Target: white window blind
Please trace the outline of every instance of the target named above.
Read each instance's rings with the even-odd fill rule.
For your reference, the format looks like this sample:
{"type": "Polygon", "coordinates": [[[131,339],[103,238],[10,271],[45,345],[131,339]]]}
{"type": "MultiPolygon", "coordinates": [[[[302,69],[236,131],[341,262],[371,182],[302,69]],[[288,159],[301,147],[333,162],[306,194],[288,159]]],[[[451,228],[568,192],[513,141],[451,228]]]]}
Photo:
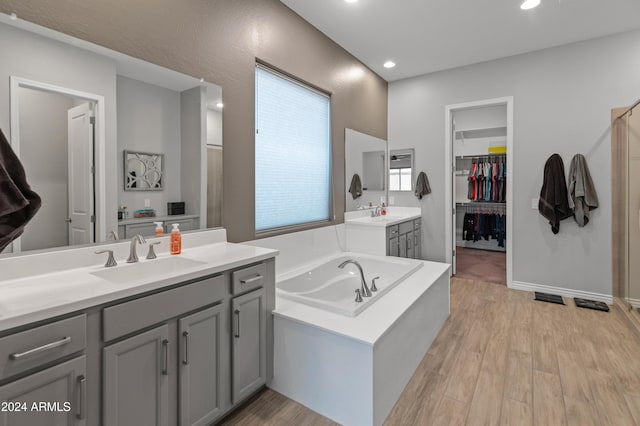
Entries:
{"type": "Polygon", "coordinates": [[[330,127],[330,98],[326,95],[257,65],[256,72],[256,127],[255,150],[255,225],[257,231],[329,220],[331,207],[331,150],[330,127]]]}

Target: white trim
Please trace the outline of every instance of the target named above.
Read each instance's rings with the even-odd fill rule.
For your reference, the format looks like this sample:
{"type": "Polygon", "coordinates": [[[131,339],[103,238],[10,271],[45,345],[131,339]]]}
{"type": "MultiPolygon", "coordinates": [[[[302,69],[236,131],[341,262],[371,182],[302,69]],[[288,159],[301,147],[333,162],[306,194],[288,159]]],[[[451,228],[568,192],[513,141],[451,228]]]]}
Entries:
{"type": "Polygon", "coordinates": [[[506,210],[507,214],[506,239],[506,264],[507,286],[511,287],[513,280],[513,180],[512,176],[514,153],[514,116],[513,112],[514,104],[513,96],[497,98],[445,106],[445,215],[445,236],[445,262],[452,264],[453,241],[455,237],[455,231],[453,221],[452,175],[453,163],[452,152],[453,148],[452,133],[452,119],[454,111],[490,106],[506,105],[507,115],[507,133],[506,137],[507,151],[507,171],[508,177],[506,210]]]}
{"type": "Polygon", "coordinates": [[[561,296],[573,298],[575,297],[605,302],[610,305],[613,304],[613,299],[612,295],[589,292],[566,288],[517,281],[513,281],[508,287],[512,289],[532,292],[537,291],[546,293],[557,294],[561,296]]]}
{"type": "MultiPolygon", "coordinates": [[[[11,145],[18,157],[20,156],[19,117],[19,102],[18,89],[21,87],[62,94],[95,102],[94,114],[96,118],[94,147],[95,151],[95,203],[96,226],[94,238],[96,243],[106,236],[106,135],[105,96],[89,93],[11,75],[10,80],[10,113],[11,145]]],[[[13,242],[12,253],[20,253],[21,249],[20,237],[13,242]]]]}
{"type": "Polygon", "coordinates": [[[634,308],[640,308],[640,299],[628,298],[626,298],[622,300],[624,300],[628,303],[634,308]]]}

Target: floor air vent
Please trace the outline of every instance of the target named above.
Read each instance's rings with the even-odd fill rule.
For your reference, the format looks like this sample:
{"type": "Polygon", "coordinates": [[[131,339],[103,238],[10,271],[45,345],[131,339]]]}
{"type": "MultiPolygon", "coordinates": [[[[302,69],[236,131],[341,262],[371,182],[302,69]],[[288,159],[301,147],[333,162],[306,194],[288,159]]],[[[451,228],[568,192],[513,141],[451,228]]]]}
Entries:
{"type": "Polygon", "coordinates": [[[562,297],[558,295],[550,294],[539,292],[534,292],[535,296],[534,298],[535,300],[564,305],[565,304],[562,297]]]}
{"type": "Polygon", "coordinates": [[[580,307],[608,312],[609,308],[606,303],[599,301],[587,300],[589,299],[574,298],[574,303],[575,301],[576,306],[580,307]]]}

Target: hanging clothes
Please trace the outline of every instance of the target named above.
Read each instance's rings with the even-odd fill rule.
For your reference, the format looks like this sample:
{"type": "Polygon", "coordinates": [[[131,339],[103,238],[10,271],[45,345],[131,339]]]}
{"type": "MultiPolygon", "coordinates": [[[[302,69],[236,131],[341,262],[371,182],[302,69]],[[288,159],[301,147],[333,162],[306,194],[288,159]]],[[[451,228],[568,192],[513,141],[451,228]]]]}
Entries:
{"type": "Polygon", "coordinates": [[[498,247],[504,247],[504,241],[506,237],[506,215],[499,213],[478,213],[468,212],[464,214],[463,225],[463,230],[462,239],[465,241],[471,241],[476,242],[484,239],[485,241],[496,240],[498,247]]]}

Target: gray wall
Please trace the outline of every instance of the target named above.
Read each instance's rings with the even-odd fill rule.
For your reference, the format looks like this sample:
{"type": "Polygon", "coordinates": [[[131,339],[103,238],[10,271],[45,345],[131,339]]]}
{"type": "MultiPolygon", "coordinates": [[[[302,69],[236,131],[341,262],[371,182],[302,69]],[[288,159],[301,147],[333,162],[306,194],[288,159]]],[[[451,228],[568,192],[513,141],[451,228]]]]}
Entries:
{"type": "Polygon", "coordinates": [[[0,50],[2,57],[0,64],[0,127],[8,138],[10,134],[10,92],[9,77],[15,76],[89,93],[105,96],[106,134],[106,193],[107,229],[117,229],[116,207],[117,203],[116,179],[116,167],[108,167],[116,162],[116,79],[115,64],[110,60],[101,56],[18,29],[5,25],[0,25],[0,50]]]}
{"type": "Polygon", "coordinates": [[[444,226],[444,165],[445,105],[514,95],[514,164],[508,175],[514,192],[513,209],[513,280],[607,294],[611,294],[611,199],[610,108],[632,104],[640,95],[640,32],[632,32],[418,77],[392,83],[389,89],[389,148],[412,146],[416,148],[416,169],[428,172],[433,192],[422,200],[426,259],[445,260],[445,238],[449,238],[444,226]],[[556,151],[564,158],[566,173],[573,154],[581,153],[586,156],[600,200],[600,207],[592,213],[591,221],[586,228],[578,228],[573,219],[562,221],[559,235],[553,235],[548,224],[531,205],[531,199],[539,196],[545,160],[556,151]]]}
{"type": "Polygon", "coordinates": [[[181,173],[182,177],[181,194],[181,200],[174,201],[185,201],[185,214],[199,214],[200,226],[203,226],[206,219],[206,205],[204,210],[201,209],[202,191],[206,191],[206,166],[207,162],[206,153],[206,112],[205,101],[206,93],[204,87],[195,87],[181,93],[181,173]]]}
{"type": "Polygon", "coordinates": [[[155,208],[158,215],[165,215],[167,201],[180,201],[181,195],[181,151],[180,147],[181,141],[180,93],[164,88],[121,76],[117,76],[117,97],[118,141],[117,145],[118,195],[118,205],[126,205],[130,212],[144,207],[144,199],[150,199],[151,208],[155,208]],[[129,150],[164,154],[164,189],[160,191],[124,191],[123,150],[129,150]]]}
{"type": "Polygon", "coordinates": [[[75,2],[54,2],[46,0],[3,0],[0,10],[5,13],[15,12],[19,17],[172,69],[222,85],[224,96],[223,130],[224,134],[224,222],[230,241],[254,240],[255,207],[254,190],[254,78],[256,57],[331,93],[334,199],[337,220],[342,222],[344,207],[344,128],[348,127],[386,140],[387,130],[387,83],[360,63],[348,53],[277,0],[215,0],[196,2],[165,0],[140,0],[133,2],[116,2],[104,0],[83,3],[80,8],[75,2]],[[354,67],[364,71],[360,77],[355,77],[354,67]]]}
{"type": "Polygon", "coordinates": [[[68,122],[67,111],[74,106],[74,99],[59,94],[23,88],[19,88],[20,109],[20,157],[27,174],[29,183],[34,191],[39,194],[42,200],[42,205],[38,213],[27,225],[21,239],[21,250],[26,251],[69,245],[68,226],[65,221],[68,217],[68,169],[67,164],[68,122]]]}

